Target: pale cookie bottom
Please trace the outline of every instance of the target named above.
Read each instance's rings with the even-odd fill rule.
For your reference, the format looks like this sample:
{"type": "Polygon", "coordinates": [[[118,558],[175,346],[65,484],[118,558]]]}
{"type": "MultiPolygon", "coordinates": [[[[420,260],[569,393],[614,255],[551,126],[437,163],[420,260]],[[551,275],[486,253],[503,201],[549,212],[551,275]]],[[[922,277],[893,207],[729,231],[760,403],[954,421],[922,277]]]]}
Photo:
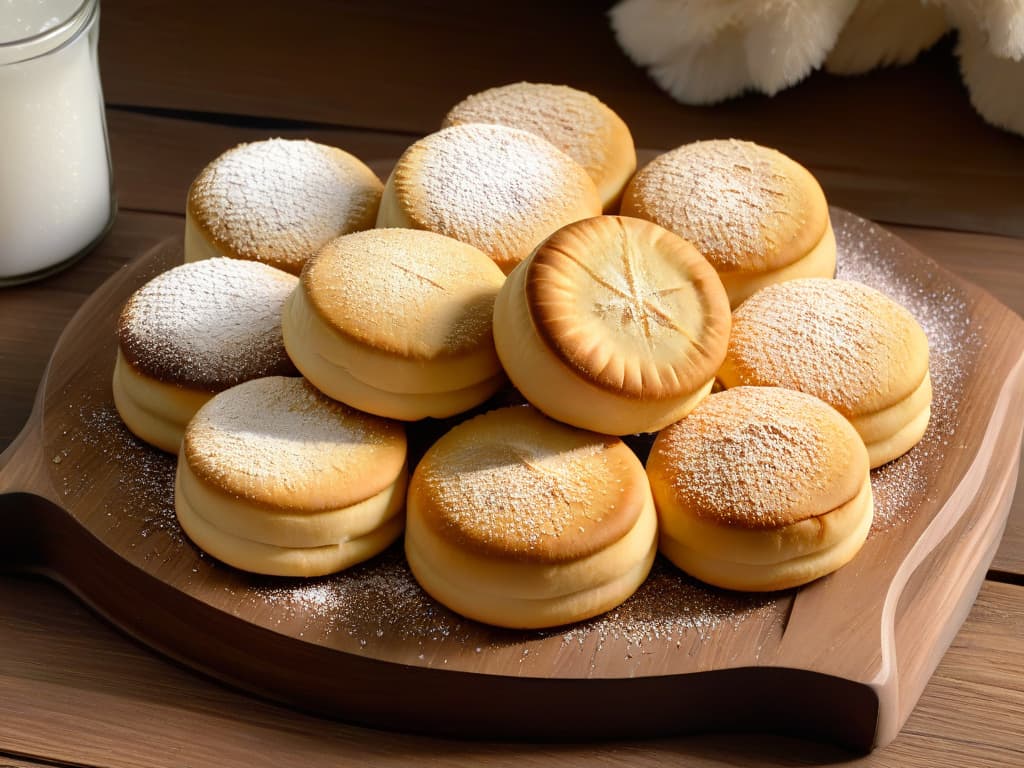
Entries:
{"type": "Polygon", "coordinates": [[[691,549],[698,550],[704,557],[747,565],[768,566],[784,563],[820,552],[844,541],[853,536],[862,524],[865,513],[870,517],[872,495],[869,475],[865,475],[863,483],[853,498],[824,514],[804,519],[779,528],[765,530],[720,525],[695,515],[674,510],[666,497],[672,492],[660,487],[653,490],[658,507],[661,536],[678,542],[688,542],[691,549]]]}
{"type": "Polygon", "coordinates": [[[415,493],[410,499],[406,538],[426,560],[443,570],[451,581],[471,585],[475,589],[498,598],[536,599],[558,597],[579,592],[610,581],[622,575],[623,564],[637,562],[645,556],[657,534],[657,518],[652,500],[648,498],[632,528],[621,538],[607,547],[588,556],[563,562],[534,562],[504,559],[476,553],[442,537],[423,522],[415,493]]]}
{"type": "Polygon", "coordinates": [[[186,425],[200,408],[215,395],[211,392],[181,387],[152,378],[135,370],[118,350],[112,381],[113,400],[122,420],[131,432],[144,441],[168,453],[177,454],[184,435],[186,425]]]}
{"type": "Polygon", "coordinates": [[[378,529],[403,509],[408,478],[407,468],[403,467],[397,479],[384,490],[357,503],[338,509],[317,510],[287,509],[258,504],[223,492],[198,478],[182,454],[178,462],[175,492],[187,500],[191,508],[201,511],[204,519],[228,535],[278,547],[295,548],[319,547],[360,538],[378,529]]]}
{"type": "Polygon", "coordinates": [[[608,547],[584,558],[563,562],[537,562],[491,558],[462,549],[428,529],[414,509],[410,510],[405,546],[407,559],[414,576],[427,593],[457,613],[488,624],[512,628],[544,628],[586,619],[611,609],[627,599],[646,578],[656,553],[657,519],[652,499],[648,498],[638,518],[627,534],[608,547]]]}
{"type": "Polygon", "coordinates": [[[816,551],[776,563],[759,564],[737,562],[727,558],[709,556],[687,544],[664,534],[660,538],[659,549],[673,564],[692,576],[711,585],[732,590],[760,592],[775,591],[803,585],[834,571],[846,564],[859,552],[867,538],[873,518],[873,504],[870,494],[858,524],[849,536],[832,545],[816,551]]]}
{"type": "Polygon", "coordinates": [[[200,549],[227,564],[248,572],[274,576],[307,577],[322,576],[340,571],[364,561],[381,552],[399,538],[404,527],[404,515],[397,514],[373,531],[357,538],[325,546],[311,547],[282,547],[254,541],[229,534],[204,519],[191,505],[187,496],[180,492],[180,486],[176,479],[175,496],[175,511],[182,528],[189,537],[200,549]]]}
{"type": "Polygon", "coordinates": [[[731,308],[735,309],[739,304],[758,290],[769,285],[799,278],[831,278],[835,276],[837,260],[837,250],[833,227],[829,219],[821,239],[806,255],[785,266],[765,272],[720,272],[719,275],[728,295],[731,308]]]}
{"type": "Polygon", "coordinates": [[[907,397],[891,406],[871,414],[851,417],[850,422],[862,437],[868,450],[870,467],[875,468],[902,455],[919,442],[927,428],[930,417],[930,407],[933,396],[930,375],[927,371],[921,384],[907,397]]]}
{"type": "Polygon", "coordinates": [[[524,293],[525,269],[518,269],[507,278],[511,283],[499,293],[495,304],[494,327],[495,345],[502,363],[513,384],[531,404],[552,418],[577,427],[611,435],[623,435],[657,431],[683,418],[709,394],[714,383],[714,374],[698,389],[675,398],[644,400],[626,397],[601,388],[581,378],[555,356],[539,336],[527,310],[524,293]]]}
{"type": "Polygon", "coordinates": [[[207,239],[196,225],[190,213],[186,210],[184,245],[184,262],[189,263],[218,257],[239,258],[236,254],[220,251],[207,239]]]}
{"type": "Polygon", "coordinates": [[[457,613],[480,622],[513,629],[539,629],[558,626],[591,618],[614,608],[630,597],[646,579],[657,551],[653,543],[645,557],[613,580],[576,593],[546,598],[520,598],[500,597],[476,589],[471,585],[452,582],[449,577],[420,555],[414,544],[406,539],[406,557],[413,574],[423,589],[435,599],[457,613]]]}
{"type": "MultiPolygon", "coordinates": [[[[422,392],[406,392],[381,389],[356,376],[352,369],[334,360],[341,342],[334,343],[333,334],[307,305],[298,288],[287,301],[283,315],[282,330],[285,347],[294,365],[319,390],[330,397],[367,413],[405,421],[414,421],[429,417],[443,418],[464,412],[485,401],[501,388],[506,379],[496,361],[486,367],[494,371],[484,379],[470,382],[464,386],[454,375],[461,372],[453,365],[447,380],[440,375],[444,366],[438,362],[430,366],[417,365],[411,360],[408,365],[418,369],[419,376],[423,377],[425,368],[440,369],[427,381],[421,383],[422,392]]],[[[390,379],[395,389],[410,389],[410,380],[415,382],[417,378],[399,369],[390,379]]]]}

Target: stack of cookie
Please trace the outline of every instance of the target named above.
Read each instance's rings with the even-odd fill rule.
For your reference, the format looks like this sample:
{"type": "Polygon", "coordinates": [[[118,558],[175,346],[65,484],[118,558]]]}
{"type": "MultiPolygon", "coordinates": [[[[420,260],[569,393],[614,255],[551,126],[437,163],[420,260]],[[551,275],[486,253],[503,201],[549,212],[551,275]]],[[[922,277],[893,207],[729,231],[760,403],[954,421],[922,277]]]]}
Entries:
{"type": "Polygon", "coordinates": [[[339,149],[275,139],[231,149],[202,171],[188,195],[185,264],[140,289],[123,311],[113,392],[131,431],[164,450],[180,450],[175,502],[182,527],[199,546],[230,565],[261,573],[311,576],[333,572],[378,553],[402,534],[411,571],[429,594],[466,616],[503,627],[546,627],[589,618],[626,600],[646,578],[657,549],[689,574],[723,588],[765,591],[797,586],[836,570],[858,553],[873,519],[869,470],[910,450],[927,428],[931,395],[926,338],[910,314],[871,288],[835,280],[836,244],[823,191],[807,169],[775,150],[738,140],[699,141],[663,155],[638,172],[632,138],[623,120],[593,96],[564,86],[520,83],[475,94],[453,108],[438,131],[408,147],[383,185],[362,163],[339,149]],[[407,483],[406,430],[441,417],[454,427],[428,448],[407,483]],[[619,437],[659,431],[646,468],[619,437]],[[486,411],[490,397],[511,385],[528,404],[486,411]]]}

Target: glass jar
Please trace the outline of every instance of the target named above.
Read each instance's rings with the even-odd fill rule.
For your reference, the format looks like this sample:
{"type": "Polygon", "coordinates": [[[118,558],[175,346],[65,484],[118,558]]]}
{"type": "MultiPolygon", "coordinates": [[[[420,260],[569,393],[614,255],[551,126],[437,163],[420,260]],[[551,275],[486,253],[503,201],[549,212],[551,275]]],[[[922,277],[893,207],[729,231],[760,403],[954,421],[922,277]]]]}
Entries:
{"type": "Polygon", "coordinates": [[[0,0],[0,286],[41,278],[68,265],[91,249],[111,226],[116,210],[97,54],[99,1],[93,0],[0,0]]]}

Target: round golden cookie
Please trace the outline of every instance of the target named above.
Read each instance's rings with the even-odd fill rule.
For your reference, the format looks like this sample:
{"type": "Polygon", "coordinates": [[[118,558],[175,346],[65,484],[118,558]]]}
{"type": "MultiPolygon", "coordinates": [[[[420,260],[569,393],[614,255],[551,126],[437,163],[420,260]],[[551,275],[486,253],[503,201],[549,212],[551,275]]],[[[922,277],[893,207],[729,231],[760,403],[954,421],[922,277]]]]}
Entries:
{"type": "Polygon", "coordinates": [[[602,213],[601,199],[592,180],[582,167],[547,141],[526,131],[499,125],[469,124],[449,127],[417,141],[403,153],[386,184],[377,220],[377,227],[402,227],[437,232],[477,247],[495,261],[507,275],[537,244],[563,224],[602,213]]]}
{"type": "Polygon", "coordinates": [[[527,405],[491,411],[456,426],[429,449],[417,467],[409,486],[405,547],[409,565],[418,582],[434,598],[460,614],[490,624],[515,628],[542,628],[582,620],[611,609],[628,598],[647,577],[656,551],[656,515],[643,467],[629,448],[616,438],[575,429],[549,419],[527,405]]]}
{"type": "Polygon", "coordinates": [[[284,310],[283,332],[286,349],[300,371],[325,394],[369,413],[405,420],[450,416],[469,409],[490,397],[505,381],[493,344],[492,325],[493,303],[505,276],[487,256],[472,246],[432,232],[404,229],[376,229],[339,238],[325,246],[309,263],[284,310]]]}
{"type": "Polygon", "coordinates": [[[825,196],[815,178],[802,166],[780,152],[750,142],[735,140],[710,140],[687,144],[660,156],[637,173],[625,191],[621,213],[653,221],[692,242],[717,270],[734,307],[764,285],[802,277],[833,277],[836,270],[836,246],[825,196]]]}
{"type": "Polygon", "coordinates": [[[271,139],[240,145],[224,153],[204,168],[190,187],[186,208],[185,262],[220,256],[260,261],[298,275],[309,257],[330,240],[341,235],[374,227],[383,186],[373,171],[354,156],[340,149],[306,140],[271,139]]]}
{"type": "Polygon", "coordinates": [[[596,185],[606,212],[616,212],[626,185],[636,170],[637,158],[631,134],[624,121],[612,110],[592,94],[563,85],[520,82],[492,88],[472,95],[452,108],[444,119],[442,127],[471,123],[499,124],[528,131],[545,139],[568,155],[586,170],[596,185]]]}
{"type": "Polygon", "coordinates": [[[907,310],[878,291],[858,282],[826,279],[800,279],[761,289],[734,311],[732,332],[725,361],[718,376],[725,387],[745,385],[780,386],[811,394],[830,404],[849,419],[867,446],[873,468],[902,455],[921,439],[929,421],[932,392],[928,366],[928,341],[921,326],[907,310]]]}
{"type": "Polygon", "coordinates": [[[729,301],[713,268],[687,241],[652,223],[626,217],[602,216],[573,223],[557,231],[508,277],[495,303],[494,330],[497,352],[513,384],[534,405],[553,418],[581,428],[617,435],[655,431],[681,418],[709,392],[725,354],[730,324],[729,301]]]}
{"type": "Polygon", "coordinates": [[[844,417],[822,401],[803,393],[772,387],[742,387],[709,396],[689,416],[662,431],[655,440],[646,466],[659,517],[661,552],[680,568],[700,580],[723,588],[750,591],[771,591],[801,585],[833,571],[850,561],[866,541],[873,515],[868,459],[862,440],[844,417]]]}
{"type": "Polygon", "coordinates": [[[247,382],[217,395],[200,409],[187,428],[179,456],[175,486],[175,510],[183,529],[200,548],[234,567],[257,573],[287,576],[316,576],[338,571],[380,552],[401,535],[406,484],[406,439],[402,425],[357,411],[327,398],[302,378],[268,377],[247,382]]]}
{"type": "Polygon", "coordinates": [[[163,450],[176,454],[186,425],[198,409],[216,393],[250,379],[274,375],[293,375],[297,373],[284,349],[281,332],[281,313],[286,299],[297,284],[297,278],[267,265],[222,258],[174,267],[145,284],[132,295],[122,309],[117,326],[118,348],[112,383],[114,402],[123,421],[136,436],[163,450]]]}

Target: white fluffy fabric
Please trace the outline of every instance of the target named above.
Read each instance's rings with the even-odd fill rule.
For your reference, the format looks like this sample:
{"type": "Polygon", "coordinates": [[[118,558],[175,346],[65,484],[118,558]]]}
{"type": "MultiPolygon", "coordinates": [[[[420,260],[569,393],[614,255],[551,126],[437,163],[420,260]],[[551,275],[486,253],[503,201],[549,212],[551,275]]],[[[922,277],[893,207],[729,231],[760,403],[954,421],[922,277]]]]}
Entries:
{"type": "Polygon", "coordinates": [[[963,78],[975,108],[988,122],[1024,135],[1024,0],[730,0],[624,0],[610,10],[611,22],[620,45],[635,62],[647,68],[656,81],[679,101],[689,104],[712,104],[753,89],[770,95],[799,81],[822,64],[833,74],[858,74],[883,65],[907,63],[940,38],[952,25],[959,30],[958,52],[963,78]]]}
{"type": "Polygon", "coordinates": [[[833,74],[851,75],[864,73],[880,66],[906,64],[936,43],[950,27],[944,9],[936,5],[926,5],[920,0],[861,0],[847,21],[825,63],[825,69],[833,74]]]}
{"type": "Polygon", "coordinates": [[[985,35],[979,28],[964,27],[960,31],[960,37],[957,48],[963,80],[968,89],[972,105],[987,122],[1024,136],[1024,58],[1017,60],[998,56],[992,52],[985,35]]]}
{"type": "MultiPolygon", "coordinates": [[[[960,29],[965,31],[973,40],[968,44],[973,46],[975,33],[980,33],[989,52],[995,57],[1017,61],[1024,59],[1024,0],[929,0],[944,6],[953,24],[960,29]]],[[[1018,81],[1023,87],[1024,82],[1018,81]]]]}
{"type": "Polygon", "coordinates": [[[636,63],[649,68],[655,80],[681,102],[692,104],[716,103],[752,88],[770,95],[800,80],[823,63],[857,0],[625,0],[610,11],[612,25],[621,46],[636,63]]]}

